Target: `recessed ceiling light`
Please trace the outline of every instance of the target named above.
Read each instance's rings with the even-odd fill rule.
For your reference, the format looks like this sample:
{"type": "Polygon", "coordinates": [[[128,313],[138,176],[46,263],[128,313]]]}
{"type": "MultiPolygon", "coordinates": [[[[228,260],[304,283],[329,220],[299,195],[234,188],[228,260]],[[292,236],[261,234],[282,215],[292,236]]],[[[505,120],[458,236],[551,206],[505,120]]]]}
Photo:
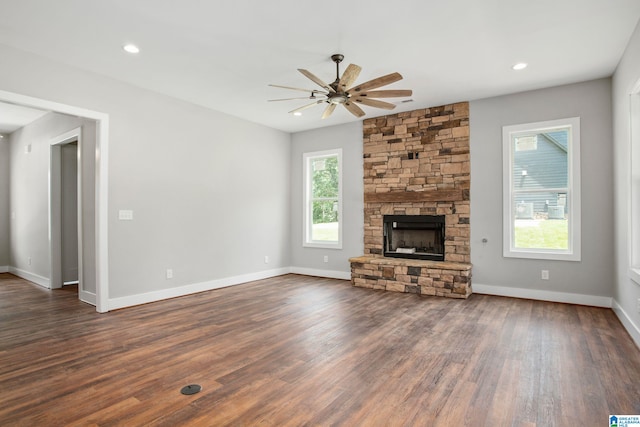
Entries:
{"type": "Polygon", "coordinates": [[[528,65],[529,64],[525,63],[521,62],[522,63],[518,63],[512,66],[512,69],[517,71],[525,69],[528,65]]]}
{"type": "Polygon", "coordinates": [[[123,46],[123,50],[127,52],[132,54],[136,54],[140,52],[140,50],[136,45],[132,44],[127,44],[123,46]]]}
{"type": "Polygon", "coordinates": [[[301,112],[297,111],[299,112],[294,112],[293,115],[296,116],[301,116],[302,114],[302,112],[301,112]]]}

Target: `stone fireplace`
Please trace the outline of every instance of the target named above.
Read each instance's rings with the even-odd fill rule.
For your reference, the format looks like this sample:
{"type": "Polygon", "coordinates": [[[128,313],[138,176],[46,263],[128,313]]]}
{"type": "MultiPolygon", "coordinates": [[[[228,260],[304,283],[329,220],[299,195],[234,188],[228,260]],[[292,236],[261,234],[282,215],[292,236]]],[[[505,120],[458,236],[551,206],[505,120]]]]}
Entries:
{"type": "Polygon", "coordinates": [[[411,111],[383,117],[367,119],[363,123],[364,199],[364,256],[350,259],[352,272],[352,282],[355,286],[458,298],[467,298],[471,293],[470,230],[469,216],[470,208],[469,107],[467,102],[411,111]],[[418,218],[427,216],[443,218],[442,225],[417,226],[418,218]],[[408,229],[425,228],[418,237],[408,229]],[[435,247],[438,243],[443,243],[439,253],[435,247]],[[442,235],[442,242],[436,240],[442,235]]]}

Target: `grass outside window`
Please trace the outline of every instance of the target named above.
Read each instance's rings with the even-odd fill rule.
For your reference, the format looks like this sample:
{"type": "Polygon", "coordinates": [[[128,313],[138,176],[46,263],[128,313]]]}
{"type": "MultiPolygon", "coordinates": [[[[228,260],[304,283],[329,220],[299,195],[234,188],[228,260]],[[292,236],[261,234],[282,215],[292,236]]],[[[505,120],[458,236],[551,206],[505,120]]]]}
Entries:
{"type": "Polygon", "coordinates": [[[553,249],[568,250],[569,235],[568,221],[560,219],[556,220],[542,219],[533,219],[529,220],[515,220],[514,234],[515,242],[515,248],[522,249],[553,249]]]}

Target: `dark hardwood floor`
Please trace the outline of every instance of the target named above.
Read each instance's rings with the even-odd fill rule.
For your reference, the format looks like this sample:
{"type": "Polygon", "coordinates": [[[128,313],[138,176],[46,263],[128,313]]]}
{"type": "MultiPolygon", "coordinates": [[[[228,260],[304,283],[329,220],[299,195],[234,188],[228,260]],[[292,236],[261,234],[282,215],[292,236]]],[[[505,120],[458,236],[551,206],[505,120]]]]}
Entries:
{"type": "Polygon", "coordinates": [[[465,301],[354,288],[346,281],[289,275],[102,314],[77,300],[77,294],[68,290],[48,291],[8,274],[0,274],[0,425],[49,426],[157,426],[304,426],[607,426],[609,414],[640,414],[640,352],[610,309],[477,295],[465,301]],[[182,386],[194,383],[202,385],[202,392],[188,397],[179,393],[182,386]]]}

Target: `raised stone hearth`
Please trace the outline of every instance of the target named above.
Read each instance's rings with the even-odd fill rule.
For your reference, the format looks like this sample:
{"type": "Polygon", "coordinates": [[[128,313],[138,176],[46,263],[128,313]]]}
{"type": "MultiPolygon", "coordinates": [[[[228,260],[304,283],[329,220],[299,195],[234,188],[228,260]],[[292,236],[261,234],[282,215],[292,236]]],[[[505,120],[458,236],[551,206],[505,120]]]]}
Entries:
{"type": "Polygon", "coordinates": [[[406,292],[464,298],[471,294],[470,233],[470,195],[469,106],[467,102],[411,111],[365,120],[363,124],[364,198],[364,257],[352,258],[352,283],[357,286],[406,292]],[[383,257],[383,215],[443,215],[445,220],[444,262],[413,260],[383,257]]]}
{"type": "Polygon", "coordinates": [[[383,258],[368,256],[350,258],[351,266],[352,282],[355,286],[367,288],[435,296],[441,296],[455,298],[467,298],[471,293],[471,265],[467,263],[460,263],[392,258],[383,258]]]}

